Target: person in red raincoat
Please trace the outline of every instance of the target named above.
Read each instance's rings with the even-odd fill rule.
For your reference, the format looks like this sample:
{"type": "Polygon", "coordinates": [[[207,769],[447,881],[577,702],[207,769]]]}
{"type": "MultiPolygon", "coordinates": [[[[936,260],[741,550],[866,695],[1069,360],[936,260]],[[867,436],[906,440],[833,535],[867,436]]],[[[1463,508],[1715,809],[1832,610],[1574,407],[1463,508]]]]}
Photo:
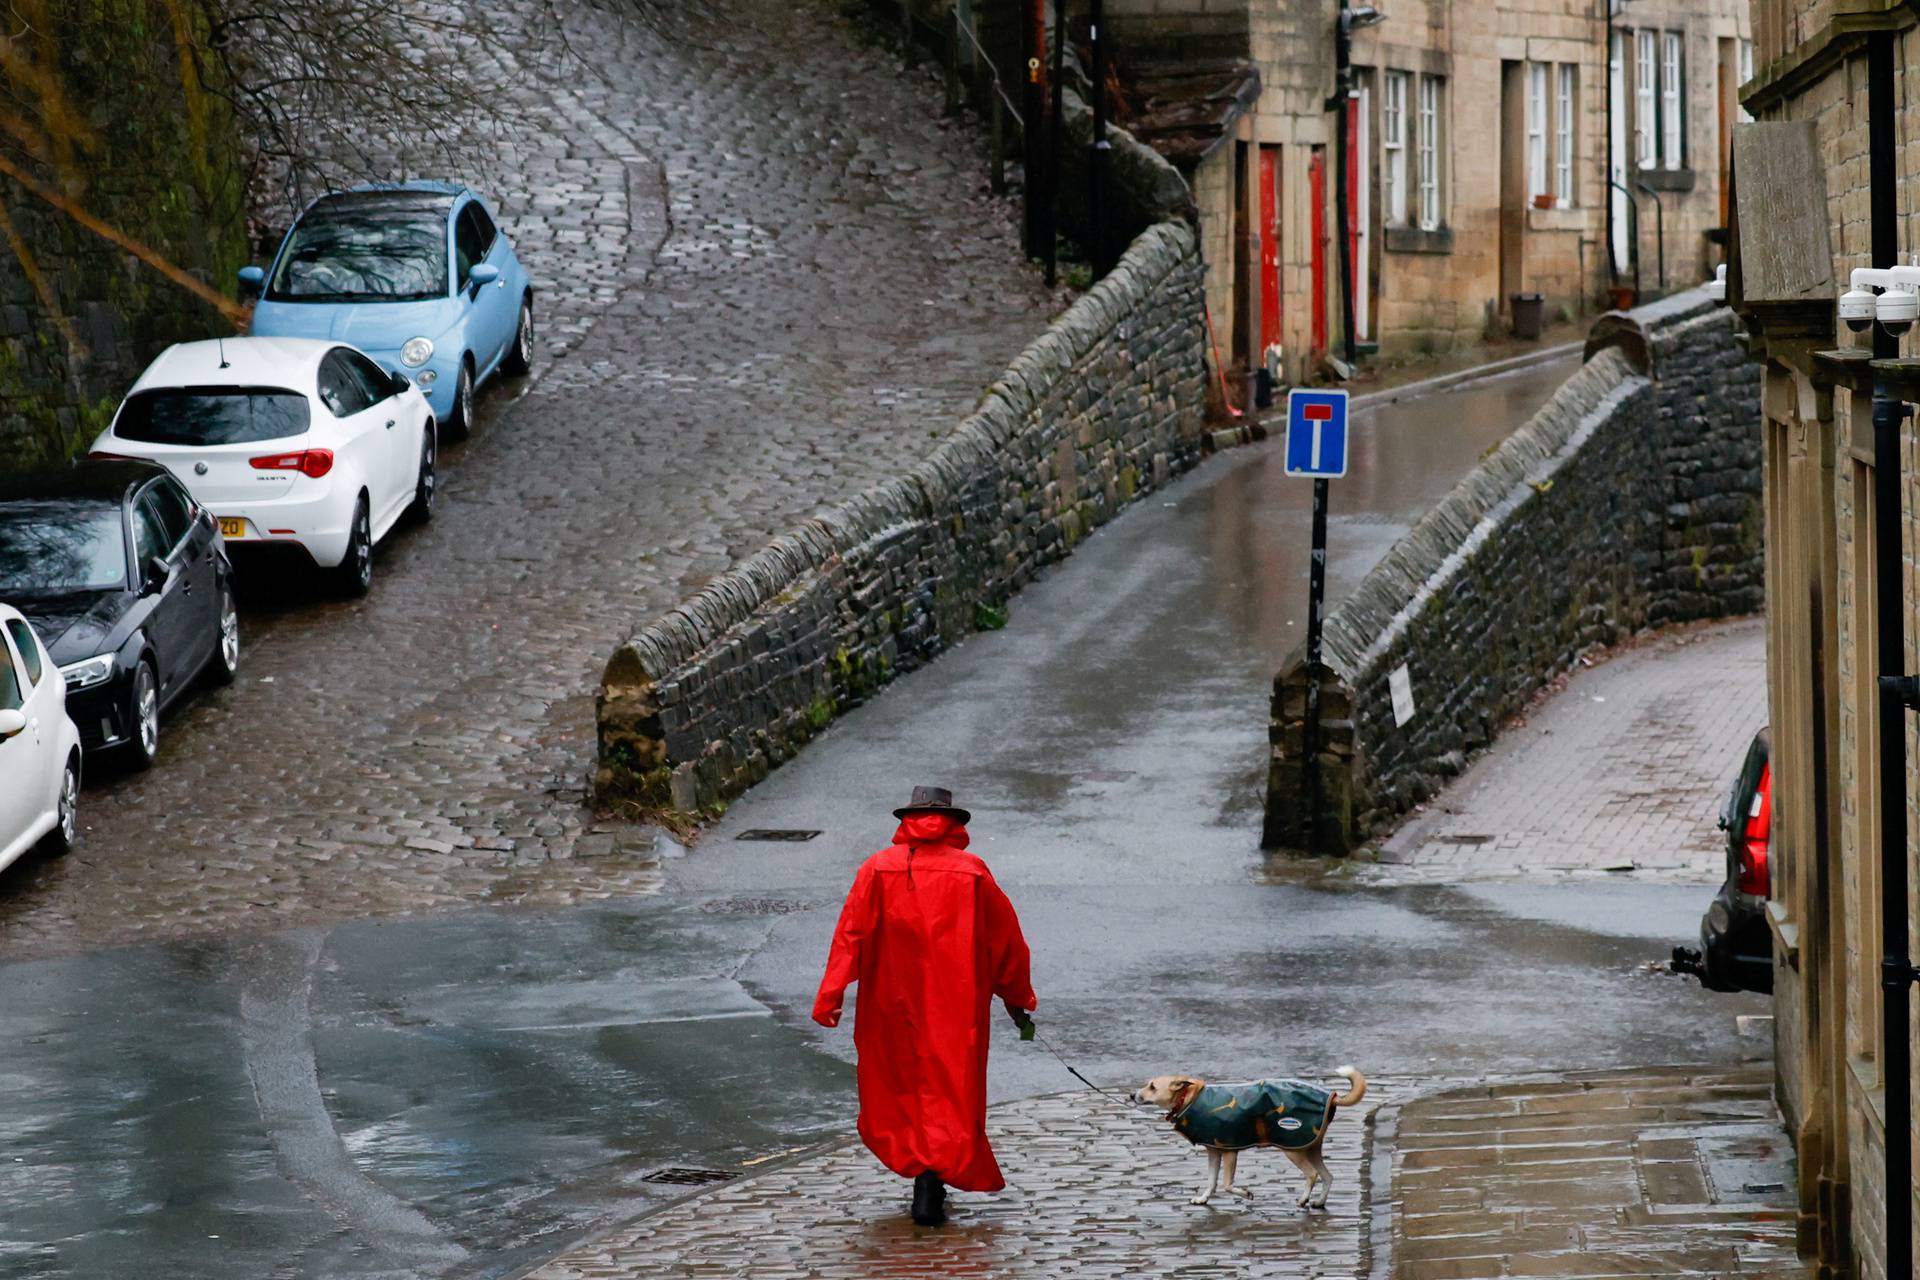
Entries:
{"type": "Polygon", "coordinates": [[[822,1026],[838,1026],[847,985],[859,982],[855,1036],[860,1111],[858,1129],[865,1144],[892,1172],[914,1179],[913,1218],[926,1226],[943,1220],[945,1185],[971,1191],[999,1191],[1006,1183],[985,1135],[986,1081],[991,1000],[998,996],[1019,1025],[1038,1004],[1030,979],[1030,954],[1013,907],[981,859],[967,852],[969,814],[942,788],[915,787],[910,804],[894,812],[900,822],[892,846],[871,856],[860,868],[844,905],[812,1016],[822,1026]]]}

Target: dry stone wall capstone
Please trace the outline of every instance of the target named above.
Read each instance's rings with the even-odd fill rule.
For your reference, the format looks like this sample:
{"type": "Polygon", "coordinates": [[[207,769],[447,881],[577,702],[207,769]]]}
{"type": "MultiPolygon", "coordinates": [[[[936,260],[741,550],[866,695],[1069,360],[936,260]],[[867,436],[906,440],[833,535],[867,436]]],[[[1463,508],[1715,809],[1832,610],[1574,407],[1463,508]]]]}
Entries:
{"type": "Polygon", "coordinates": [[[1730,313],[1698,290],[1597,321],[1584,367],[1412,529],[1327,619],[1320,680],[1319,825],[1311,822],[1313,783],[1305,752],[1308,667],[1297,652],[1276,677],[1270,711],[1269,783],[1263,844],[1269,847],[1345,852],[1445,786],[1539,690],[1582,657],[1654,624],[1754,613],[1762,604],[1760,381],[1737,342],[1730,313]],[[1403,668],[1414,708],[1404,721],[1394,713],[1393,683],[1403,668]]]}
{"type": "Polygon", "coordinates": [[[1009,597],[1106,520],[1197,461],[1201,450],[1205,374],[1200,261],[1192,228],[1172,221],[1144,231],[1115,268],[1018,357],[956,430],[909,471],[808,520],[621,644],[607,665],[598,698],[598,794],[602,800],[694,814],[713,810],[788,759],[833,718],[979,628],[1001,625],[1009,597]]]}

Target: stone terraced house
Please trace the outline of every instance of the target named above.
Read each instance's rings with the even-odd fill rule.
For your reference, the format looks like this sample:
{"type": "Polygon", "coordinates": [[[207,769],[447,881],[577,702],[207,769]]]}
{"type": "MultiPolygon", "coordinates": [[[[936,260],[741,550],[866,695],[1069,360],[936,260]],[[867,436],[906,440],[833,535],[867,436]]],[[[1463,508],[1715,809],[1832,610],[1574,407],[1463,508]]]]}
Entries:
{"type": "Polygon", "coordinates": [[[1883,888],[1904,865],[1905,910],[1890,913],[1911,951],[1920,843],[1920,745],[1910,713],[1889,724],[1906,749],[1901,796],[1882,795],[1882,710],[1875,677],[1920,669],[1916,645],[1914,420],[1876,432],[1872,403],[1875,382],[1909,407],[1920,400],[1920,382],[1896,356],[1914,350],[1910,339],[1840,327],[1835,304],[1851,269],[1910,257],[1920,245],[1920,206],[1911,177],[1920,158],[1920,113],[1911,85],[1920,60],[1920,14],[1894,0],[1753,0],[1754,66],[1740,101],[1757,123],[1737,130],[1734,143],[1733,261],[1729,293],[1764,371],[1769,698],[1775,756],[1769,921],[1774,951],[1776,1093],[1799,1153],[1800,1249],[1831,1276],[1913,1275],[1911,1267],[1888,1267],[1888,1155],[1911,1170],[1914,1131],[1889,1133],[1889,1103],[1912,1097],[1912,1068],[1889,1080],[1887,1026],[1912,1049],[1915,1028],[1907,992],[1905,1014],[1883,1019],[1883,888]],[[1897,646],[1879,634],[1882,599],[1898,600],[1897,646]],[[1877,589],[1883,537],[1900,548],[1886,566],[1887,596],[1877,589]]]}
{"type": "Polygon", "coordinates": [[[1547,322],[1697,284],[1723,259],[1726,157],[1750,50],[1744,0],[1391,0],[1365,9],[1327,0],[1107,0],[1115,60],[1134,115],[1127,126],[1187,173],[1199,209],[1213,322],[1228,365],[1273,368],[1283,384],[1313,375],[1324,353],[1342,351],[1345,320],[1340,277],[1340,150],[1346,148],[1347,233],[1357,348],[1395,357],[1453,348],[1511,329],[1515,294],[1540,293],[1547,322]],[[1352,36],[1344,144],[1335,98],[1342,13],[1352,36]]]}
{"type": "MultiPolygon", "coordinates": [[[[1185,179],[1200,232],[1214,347],[1236,389],[1265,367],[1281,386],[1318,376],[1325,356],[1343,354],[1347,324],[1340,249],[1345,226],[1356,353],[1392,359],[1457,348],[1512,330],[1515,294],[1540,294],[1546,323],[1692,287],[1724,260],[1728,142],[1752,56],[1746,0],[1379,0],[1371,6],[1331,0],[1104,0],[1110,120],[1163,157],[1185,179]],[[1337,94],[1343,25],[1351,69],[1344,101],[1337,94]]],[[[1012,102],[1026,77],[1023,31],[1052,30],[1056,0],[882,0],[938,45],[959,25],[975,34],[959,43],[967,70],[990,60],[1012,102]]],[[[1064,5],[1075,90],[1084,90],[1090,0],[1064,5]]],[[[1069,224],[1084,208],[1079,155],[1068,154],[1063,200],[1069,224]]],[[[1069,150],[1086,136],[1069,124],[1069,150]]]]}

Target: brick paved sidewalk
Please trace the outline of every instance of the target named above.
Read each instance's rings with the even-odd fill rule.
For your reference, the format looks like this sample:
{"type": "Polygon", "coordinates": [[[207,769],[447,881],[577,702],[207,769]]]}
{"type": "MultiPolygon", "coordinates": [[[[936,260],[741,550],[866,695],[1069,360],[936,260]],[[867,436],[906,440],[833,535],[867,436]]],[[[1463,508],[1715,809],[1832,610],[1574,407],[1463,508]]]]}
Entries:
{"type": "Polygon", "coordinates": [[[1381,1118],[1382,1140],[1394,1146],[1392,1245],[1396,1280],[1478,1280],[1497,1277],[1809,1276],[1795,1256],[1792,1153],[1770,1099],[1770,1076],[1763,1067],[1723,1071],[1628,1071],[1577,1075],[1546,1083],[1484,1086],[1429,1096],[1381,1118]]]}
{"type": "Polygon", "coordinates": [[[1541,873],[1631,874],[1675,880],[1717,881],[1723,873],[1724,841],[1716,827],[1718,811],[1753,734],[1766,720],[1764,623],[1754,619],[1674,631],[1574,675],[1564,689],[1534,709],[1523,726],[1510,729],[1448,789],[1383,843],[1381,875],[1398,880],[1496,878],[1541,873]]]}
{"type": "Polygon", "coordinates": [[[1153,1112],[1121,1108],[1087,1092],[1034,1098],[991,1109],[988,1129],[1010,1186],[998,1197],[952,1194],[947,1227],[918,1229],[905,1217],[908,1189],[855,1141],[675,1204],[581,1246],[527,1274],[529,1280],[594,1280],[624,1276],[757,1277],[1031,1276],[1353,1277],[1366,1236],[1360,1175],[1371,1110],[1395,1091],[1376,1082],[1364,1104],[1335,1118],[1325,1151],[1335,1182],[1327,1212],[1302,1211],[1294,1203],[1302,1184],[1291,1163],[1277,1153],[1255,1152],[1240,1161],[1238,1182],[1255,1192],[1251,1202],[1219,1195],[1205,1208],[1189,1204],[1206,1167],[1203,1154],[1169,1131],[1153,1112]]]}

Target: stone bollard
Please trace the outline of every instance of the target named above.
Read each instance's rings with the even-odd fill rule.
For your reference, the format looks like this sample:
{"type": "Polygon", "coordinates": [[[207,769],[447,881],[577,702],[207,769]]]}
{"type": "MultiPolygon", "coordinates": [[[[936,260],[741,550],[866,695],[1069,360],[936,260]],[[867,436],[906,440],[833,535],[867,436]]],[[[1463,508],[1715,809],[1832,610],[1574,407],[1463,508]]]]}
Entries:
{"type": "Polygon", "coordinates": [[[1262,842],[1263,849],[1346,856],[1357,848],[1360,834],[1355,825],[1358,764],[1353,716],[1353,692],[1336,672],[1322,663],[1317,669],[1319,684],[1318,784],[1321,797],[1319,831],[1309,834],[1313,780],[1306,759],[1306,712],[1309,672],[1304,660],[1297,660],[1276,678],[1270,723],[1270,759],[1267,806],[1262,842]]]}

